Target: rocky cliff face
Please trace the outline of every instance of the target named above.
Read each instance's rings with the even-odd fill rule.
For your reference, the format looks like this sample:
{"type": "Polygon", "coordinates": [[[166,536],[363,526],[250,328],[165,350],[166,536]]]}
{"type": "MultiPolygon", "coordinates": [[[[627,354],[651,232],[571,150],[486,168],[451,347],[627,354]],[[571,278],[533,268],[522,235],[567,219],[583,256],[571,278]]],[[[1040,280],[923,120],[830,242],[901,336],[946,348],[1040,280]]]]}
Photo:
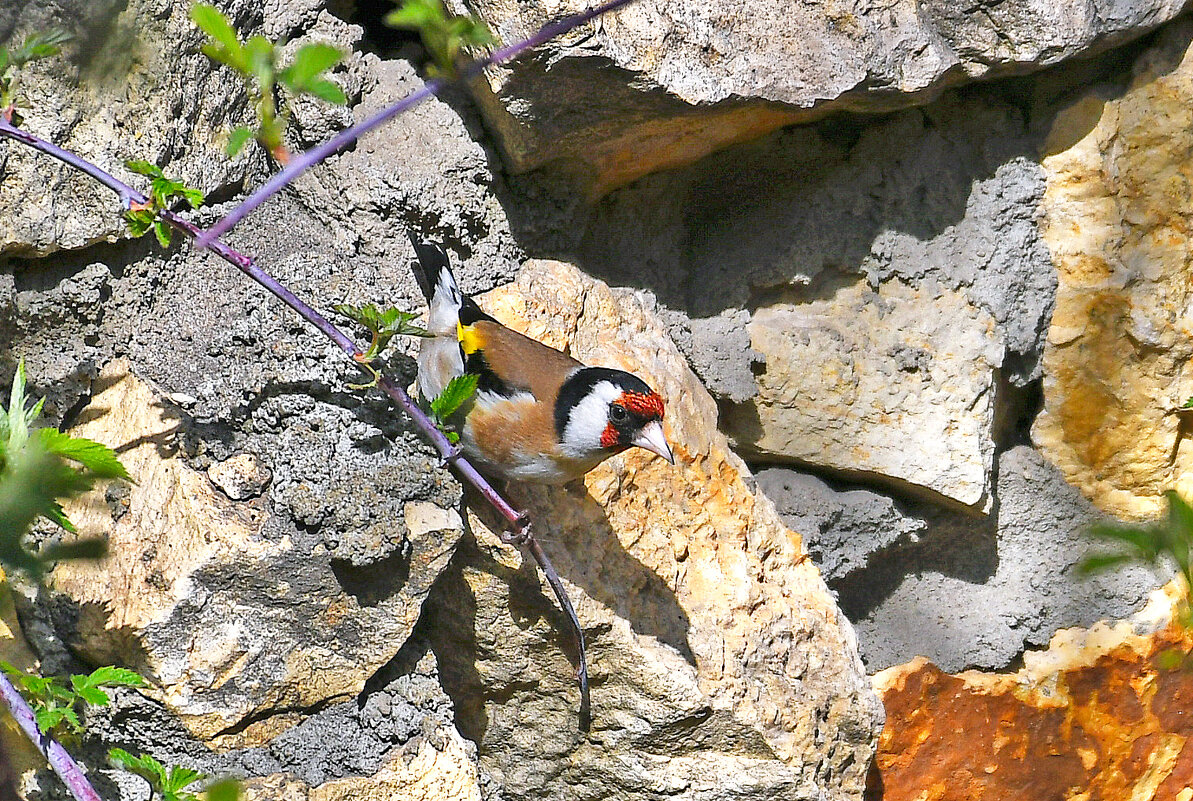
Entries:
{"type": "MultiPolygon", "coordinates": [[[[1131,615],[1157,580],[1142,568],[1079,581],[1085,527],[1103,515],[1152,516],[1164,489],[1185,486],[1186,227],[1190,25],[1179,2],[930,4],[710,4],[642,0],[408,114],[308,174],[236,229],[231,240],[318,307],[374,301],[419,308],[405,232],[442,240],[459,259],[458,278],[498,319],[590,362],[637,370],[665,395],[677,466],[628,452],[562,490],[513,486],[570,591],[591,644],[593,729],[580,732],[572,665],[557,606],[531,561],[504,544],[414,430],[380,397],[351,390],[354,371],[320,338],[219,260],[125,237],[114,198],[64,166],[0,142],[0,379],[22,358],[54,421],[118,448],[137,484],[109,488],[70,511],[86,530],[109,535],[110,559],[58,566],[42,590],[19,586],[0,656],[52,672],[117,662],[143,671],[152,685],[92,714],[79,751],[106,797],[136,799],[144,787],[104,763],[110,745],[244,778],[250,798],[855,799],[870,795],[999,798],[1040,778],[1019,754],[1053,748],[1056,793],[1183,781],[1183,728],[1151,688],[1181,689],[1146,661],[1184,635],[1142,635],[1165,617],[1063,637],[1095,648],[1045,671],[1029,653],[1063,628],[1131,615]],[[947,734],[985,711],[1007,709],[1014,733],[973,731],[981,748],[958,750],[947,734]],[[1148,707],[1147,730],[1122,754],[1110,735],[1130,722],[1131,693],[1148,707]],[[949,672],[1002,669],[1024,660],[1027,672],[1008,679],[949,672]],[[1100,681],[1123,697],[1077,698],[1100,681]]],[[[126,158],[154,160],[214,198],[196,221],[210,222],[274,169],[259,149],[224,160],[227,129],[249,119],[243,89],[202,56],[183,1],[60,2],[0,8],[0,38],[59,24],[79,33],[67,62],[41,64],[28,81],[27,127],[120,174],[126,158]]],[[[242,32],[335,43],[355,52],[333,75],[350,97],[347,110],[295,103],[290,145],[301,149],[421,86],[417,46],[385,29],[372,2],[221,2],[242,32]]],[[[469,5],[507,42],[577,5],[475,3],[469,5]]],[[[29,797],[62,798],[62,789],[29,757],[29,797]]],[[[387,364],[403,382],[414,378],[408,343],[387,364]]]]}

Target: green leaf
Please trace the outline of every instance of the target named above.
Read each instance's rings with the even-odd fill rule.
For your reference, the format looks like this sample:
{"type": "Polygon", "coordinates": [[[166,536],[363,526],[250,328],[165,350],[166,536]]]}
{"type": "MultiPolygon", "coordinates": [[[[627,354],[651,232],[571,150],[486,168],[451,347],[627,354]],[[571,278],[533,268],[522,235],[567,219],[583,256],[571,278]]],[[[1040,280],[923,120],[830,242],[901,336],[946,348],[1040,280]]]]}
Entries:
{"type": "MultiPolygon", "coordinates": [[[[49,510],[44,513],[45,517],[69,533],[78,533],[76,528],[66,515],[60,503],[53,502],[49,510]]],[[[48,558],[43,555],[38,557],[46,561],[48,558]]]]}
{"type": "Polygon", "coordinates": [[[241,794],[241,783],[233,779],[223,779],[208,786],[206,790],[206,801],[239,801],[241,794]]]}
{"type": "Polygon", "coordinates": [[[305,90],[318,75],[339,63],[344,57],[343,52],[330,44],[315,43],[305,45],[297,51],[290,65],[279,73],[279,80],[294,89],[305,90]]]}
{"type": "Polygon", "coordinates": [[[305,92],[327,102],[338,105],[346,105],[347,99],[343,91],[337,84],[325,79],[314,79],[305,87],[305,92]]]}
{"type": "Polygon", "coordinates": [[[140,776],[150,782],[151,786],[160,792],[166,781],[167,777],[165,769],[158,761],[148,754],[134,756],[121,748],[111,748],[109,752],[109,759],[119,767],[140,776]]]}
{"type": "Polygon", "coordinates": [[[1193,409],[1193,397],[1188,398],[1183,405],[1179,408],[1186,409],[1193,409]]]}
{"type": "Polygon", "coordinates": [[[5,47],[0,47],[0,76],[2,76],[9,64],[10,60],[9,51],[5,47]]]}
{"type": "Polygon", "coordinates": [[[199,28],[213,40],[214,44],[205,44],[201,50],[211,58],[243,73],[248,73],[248,64],[243,47],[236,32],[226,17],[216,7],[203,3],[196,3],[191,10],[191,18],[199,28]]]}
{"type": "Polygon", "coordinates": [[[196,209],[205,203],[205,194],[200,190],[188,187],[184,187],[176,193],[182,197],[192,209],[196,209]]]}
{"type": "Polygon", "coordinates": [[[79,698],[89,704],[96,706],[107,706],[110,702],[110,698],[102,689],[94,687],[83,687],[76,691],[79,698]]]}
{"type": "Polygon", "coordinates": [[[115,451],[100,443],[84,438],[71,436],[52,428],[44,428],[37,431],[46,451],[78,463],[99,478],[131,480],[125,467],[121,464],[115,451]]]}
{"type": "Polygon", "coordinates": [[[274,44],[260,35],[254,35],[247,40],[244,47],[244,51],[249,74],[257,77],[263,87],[273,86],[275,67],[275,48],[274,44]]]}
{"type": "Polygon", "coordinates": [[[203,774],[195,770],[179,766],[172,766],[161,789],[166,793],[175,793],[196,782],[201,779],[203,774]]]}
{"type": "Polygon", "coordinates": [[[401,7],[390,12],[384,19],[385,24],[394,27],[421,30],[446,21],[446,15],[442,3],[437,0],[406,0],[401,7]]]}
{"type": "Polygon", "coordinates": [[[1077,570],[1083,574],[1091,574],[1104,571],[1134,561],[1132,555],[1125,553],[1099,554],[1088,556],[1078,563],[1077,570]]]}
{"type": "Polygon", "coordinates": [[[146,161],[136,160],[130,160],[125,162],[126,168],[135,173],[149,177],[159,178],[163,177],[163,172],[161,168],[156,165],[146,161]]]}
{"type": "Polygon", "coordinates": [[[171,229],[168,223],[160,219],[154,221],[153,226],[154,233],[160,245],[164,248],[168,248],[171,243],[171,229]]]}
{"type": "Polygon", "coordinates": [[[445,420],[458,410],[476,391],[478,376],[472,374],[458,376],[454,378],[445,386],[443,390],[431,403],[432,414],[439,420],[445,420]]]}
{"type": "Polygon", "coordinates": [[[22,66],[27,62],[53,57],[61,51],[59,46],[72,38],[71,34],[61,29],[53,29],[45,32],[35,32],[26,37],[22,45],[11,51],[10,56],[14,66],[22,66]]]}
{"type": "Polygon", "coordinates": [[[114,666],[103,666],[95,670],[85,678],[89,686],[113,686],[142,687],[146,686],[146,681],[141,675],[130,669],[114,666]]]}
{"type": "Polygon", "coordinates": [[[143,236],[150,228],[156,218],[156,214],[152,211],[148,209],[137,209],[135,210],[129,210],[124,213],[124,218],[129,229],[130,234],[135,237],[143,236]]]}
{"type": "Polygon", "coordinates": [[[247,142],[255,137],[255,131],[243,126],[235,128],[230,134],[227,149],[227,153],[230,158],[236,156],[247,142]]]}

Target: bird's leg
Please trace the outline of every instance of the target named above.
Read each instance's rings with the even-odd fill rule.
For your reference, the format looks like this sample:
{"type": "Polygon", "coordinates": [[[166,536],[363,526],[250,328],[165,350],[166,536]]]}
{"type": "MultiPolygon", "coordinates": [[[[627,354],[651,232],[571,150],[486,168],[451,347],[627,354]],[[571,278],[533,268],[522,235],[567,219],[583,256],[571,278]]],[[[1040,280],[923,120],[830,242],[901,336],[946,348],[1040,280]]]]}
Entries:
{"type": "Polygon", "coordinates": [[[520,511],[517,519],[511,524],[512,528],[503,530],[500,535],[500,538],[503,543],[517,547],[524,546],[531,539],[530,522],[529,515],[524,511],[520,511]]]}

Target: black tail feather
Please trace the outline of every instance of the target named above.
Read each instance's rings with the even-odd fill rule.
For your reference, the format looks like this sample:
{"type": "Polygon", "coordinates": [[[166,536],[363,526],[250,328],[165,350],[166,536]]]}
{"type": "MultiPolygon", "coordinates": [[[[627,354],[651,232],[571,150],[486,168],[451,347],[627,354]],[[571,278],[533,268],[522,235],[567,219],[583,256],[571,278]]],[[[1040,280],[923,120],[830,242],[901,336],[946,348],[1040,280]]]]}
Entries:
{"type": "MultiPolygon", "coordinates": [[[[443,247],[437,244],[420,242],[410,230],[408,235],[418,258],[416,264],[412,264],[412,270],[429,305],[432,301],[443,270],[451,272],[449,258],[443,247]]],[[[459,313],[460,322],[465,325],[471,325],[480,320],[498,322],[494,318],[482,311],[478,305],[470,298],[462,295],[460,299],[461,307],[459,313]]]]}
{"type": "Polygon", "coordinates": [[[417,239],[412,231],[407,231],[408,237],[417,254],[417,264],[412,264],[412,270],[424,295],[428,302],[432,300],[442,270],[450,270],[450,263],[446,252],[442,246],[432,243],[425,243],[417,239]]]}

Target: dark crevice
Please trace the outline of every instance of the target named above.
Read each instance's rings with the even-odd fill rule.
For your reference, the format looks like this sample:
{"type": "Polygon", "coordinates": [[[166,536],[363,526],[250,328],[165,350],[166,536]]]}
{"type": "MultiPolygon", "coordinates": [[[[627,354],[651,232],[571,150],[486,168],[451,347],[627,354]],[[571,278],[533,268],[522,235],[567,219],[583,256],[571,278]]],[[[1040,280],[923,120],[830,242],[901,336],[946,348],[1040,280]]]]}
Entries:
{"type": "Polygon", "coordinates": [[[347,22],[360,26],[364,31],[359,47],[362,52],[373,53],[384,59],[409,58],[416,61],[422,58],[423,50],[418,34],[414,31],[394,28],[385,24],[385,16],[398,7],[392,0],[331,0],[327,11],[347,22]]]}

